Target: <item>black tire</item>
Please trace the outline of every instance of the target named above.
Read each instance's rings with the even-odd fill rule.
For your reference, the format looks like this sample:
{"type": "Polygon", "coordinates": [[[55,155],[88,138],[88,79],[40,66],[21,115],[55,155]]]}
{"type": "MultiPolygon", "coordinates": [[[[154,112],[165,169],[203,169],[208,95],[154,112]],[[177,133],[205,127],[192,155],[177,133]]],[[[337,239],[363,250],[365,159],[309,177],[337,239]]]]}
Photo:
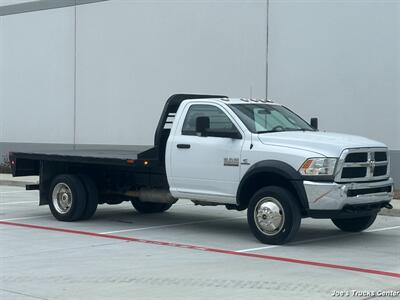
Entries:
{"type": "Polygon", "coordinates": [[[334,219],[336,218],[331,219],[334,224],[341,230],[345,232],[360,232],[370,227],[374,222],[377,216],[377,214],[373,214],[373,215],[363,217],[353,218],[342,218],[334,219]]]}
{"type": "Polygon", "coordinates": [[[93,179],[86,175],[80,173],[79,177],[83,183],[86,191],[87,196],[87,200],[85,208],[80,220],[87,220],[91,218],[95,213],[97,209],[98,203],[98,189],[93,179]]]}
{"type": "Polygon", "coordinates": [[[71,222],[80,219],[84,212],[86,206],[87,200],[87,194],[83,184],[79,177],[75,175],[60,175],[55,177],[50,186],[49,193],[49,206],[52,214],[57,220],[71,222]],[[62,211],[61,198],[65,195],[66,199],[70,199],[70,205],[66,207],[64,212],[62,211]],[[64,187],[64,192],[59,188],[63,189],[61,188],[64,187]],[[53,193],[55,197],[53,202],[53,193]]]}
{"type": "Polygon", "coordinates": [[[273,244],[278,245],[287,243],[295,237],[299,229],[301,221],[301,215],[299,206],[296,198],[291,192],[281,187],[275,186],[269,186],[259,190],[254,194],[249,203],[247,214],[248,223],[251,231],[260,242],[267,244],[273,244]],[[268,226],[268,217],[273,215],[273,211],[276,211],[275,216],[279,221],[279,226],[276,226],[276,230],[268,230],[265,226],[268,226]],[[264,210],[259,207],[264,204],[264,210]],[[257,211],[259,216],[257,219],[257,211]],[[264,229],[260,228],[264,225],[264,229]]]}
{"type": "Polygon", "coordinates": [[[169,209],[172,205],[173,204],[163,203],[143,202],[137,199],[132,199],[131,202],[134,208],[140,213],[146,214],[153,213],[160,213],[165,211],[169,209]]]}

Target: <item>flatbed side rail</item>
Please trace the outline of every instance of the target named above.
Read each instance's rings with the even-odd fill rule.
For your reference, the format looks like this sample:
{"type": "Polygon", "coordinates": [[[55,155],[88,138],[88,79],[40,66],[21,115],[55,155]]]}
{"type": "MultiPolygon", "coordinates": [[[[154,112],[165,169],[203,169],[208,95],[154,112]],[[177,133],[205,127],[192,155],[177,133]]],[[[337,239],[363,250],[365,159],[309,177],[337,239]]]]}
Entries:
{"type": "Polygon", "coordinates": [[[10,153],[9,158],[10,156],[10,161],[12,174],[14,177],[19,176],[30,176],[39,175],[40,169],[40,161],[39,161],[35,159],[24,158],[20,158],[14,153],[10,153]]]}

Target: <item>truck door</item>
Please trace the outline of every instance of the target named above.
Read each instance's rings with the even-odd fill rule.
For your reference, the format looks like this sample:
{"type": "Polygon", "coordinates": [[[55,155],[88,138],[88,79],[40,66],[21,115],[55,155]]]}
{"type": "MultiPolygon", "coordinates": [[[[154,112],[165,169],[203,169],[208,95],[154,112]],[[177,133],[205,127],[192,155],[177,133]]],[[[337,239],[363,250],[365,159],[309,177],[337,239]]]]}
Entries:
{"type": "Polygon", "coordinates": [[[185,108],[186,116],[180,120],[174,135],[169,143],[170,162],[168,175],[171,192],[177,197],[214,202],[231,203],[236,203],[236,192],[240,175],[240,158],[243,142],[243,134],[233,119],[229,115],[222,106],[215,104],[190,104],[185,108]],[[200,127],[206,128],[205,134],[201,132],[200,127]]]}

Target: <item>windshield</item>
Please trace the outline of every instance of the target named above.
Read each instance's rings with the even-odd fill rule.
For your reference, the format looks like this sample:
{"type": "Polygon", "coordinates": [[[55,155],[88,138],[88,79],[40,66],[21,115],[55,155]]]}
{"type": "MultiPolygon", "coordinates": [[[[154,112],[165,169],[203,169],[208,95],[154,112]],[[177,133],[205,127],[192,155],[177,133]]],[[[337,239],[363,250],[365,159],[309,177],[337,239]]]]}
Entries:
{"type": "Polygon", "coordinates": [[[315,131],[309,124],[297,115],[288,109],[280,105],[258,104],[231,104],[230,107],[237,115],[251,132],[256,133],[281,132],[282,131],[315,131]]]}

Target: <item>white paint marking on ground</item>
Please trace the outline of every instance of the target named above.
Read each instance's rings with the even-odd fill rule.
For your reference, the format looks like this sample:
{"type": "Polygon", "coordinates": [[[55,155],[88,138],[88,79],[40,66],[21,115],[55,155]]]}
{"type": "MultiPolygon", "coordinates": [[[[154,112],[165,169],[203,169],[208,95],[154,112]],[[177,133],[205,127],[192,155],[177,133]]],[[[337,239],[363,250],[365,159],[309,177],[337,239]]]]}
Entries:
{"type": "Polygon", "coordinates": [[[269,246],[268,246],[253,248],[238,250],[234,251],[239,253],[243,252],[246,252],[255,251],[267,249],[273,248],[280,247],[279,245],[271,245],[269,246]]]}
{"type": "Polygon", "coordinates": [[[126,232],[153,229],[175,227],[186,225],[197,224],[211,222],[222,221],[238,219],[245,218],[245,216],[239,216],[241,217],[230,218],[226,218],[212,219],[197,221],[190,222],[180,223],[171,224],[154,226],[138,228],[125,229],[121,230],[104,232],[100,232],[99,234],[110,234],[126,232]]]}
{"type": "MultiPolygon", "coordinates": [[[[331,239],[339,237],[345,237],[353,235],[363,233],[361,232],[359,233],[352,233],[337,235],[312,239],[296,242],[292,243],[292,245],[298,245],[319,241],[331,239]]],[[[282,247],[283,246],[277,245],[271,245],[269,246],[268,246],[253,248],[237,250],[234,252],[248,252],[261,250],[273,248],[282,247]]],[[[377,229],[366,230],[363,232],[376,232],[394,229],[400,228],[400,226],[392,226],[394,227],[377,228],[377,229]]]]}
{"type": "Polygon", "coordinates": [[[192,203],[177,203],[173,205],[173,207],[180,206],[194,206],[194,204],[192,203]]]}
{"type": "Polygon", "coordinates": [[[379,228],[377,229],[365,230],[365,232],[376,232],[388,230],[400,228],[400,226],[392,226],[394,227],[379,228]]]}
{"type": "Polygon", "coordinates": [[[37,192],[34,190],[23,190],[21,191],[8,191],[0,192],[0,194],[11,194],[20,193],[33,192],[37,192]]]}
{"type": "Polygon", "coordinates": [[[0,221],[11,221],[20,220],[35,219],[40,218],[47,217],[50,215],[48,214],[44,215],[37,216],[27,217],[22,217],[14,218],[4,219],[0,219],[0,221]]]}
{"type": "Polygon", "coordinates": [[[36,203],[39,201],[17,201],[15,202],[0,202],[0,206],[3,205],[12,205],[17,204],[32,203],[36,203]]]}
{"type": "MultiPolygon", "coordinates": [[[[298,245],[312,242],[325,240],[334,238],[348,236],[356,233],[351,233],[349,234],[342,234],[330,236],[327,236],[318,238],[310,239],[302,241],[296,242],[291,243],[291,245],[298,245]]],[[[261,250],[279,247],[283,247],[280,245],[272,245],[268,246],[261,247],[246,249],[238,250],[235,252],[248,252],[261,250]]]]}
{"type": "MultiPolygon", "coordinates": [[[[292,245],[299,245],[313,242],[331,239],[334,238],[347,236],[355,234],[356,233],[352,233],[345,235],[347,234],[336,235],[318,238],[305,240],[304,241],[294,242],[290,244],[292,245]]],[[[253,248],[239,250],[234,251],[236,252],[248,252],[261,250],[273,248],[282,247],[281,245],[272,245],[268,246],[253,248]]]]}

